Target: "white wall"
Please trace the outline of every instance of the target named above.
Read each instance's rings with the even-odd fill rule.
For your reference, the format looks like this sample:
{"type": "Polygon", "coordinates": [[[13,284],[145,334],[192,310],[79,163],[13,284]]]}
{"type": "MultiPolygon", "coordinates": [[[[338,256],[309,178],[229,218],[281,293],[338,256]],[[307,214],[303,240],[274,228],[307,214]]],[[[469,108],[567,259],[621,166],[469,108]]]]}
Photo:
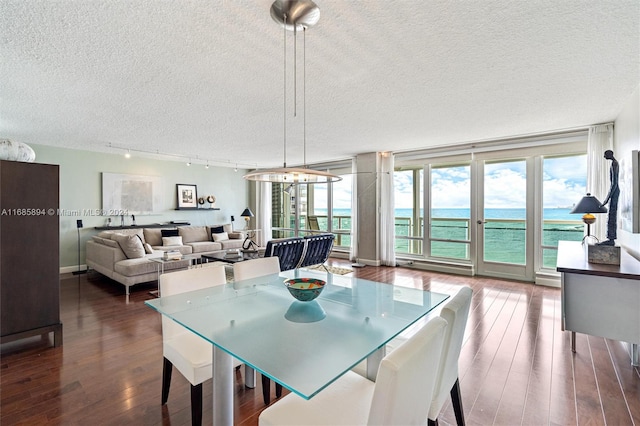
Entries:
{"type": "MultiPolygon", "coordinates": [[[[631,151],[636,150],[640,150],[640,84],[631,95],[626,103],[623,107],[615,121],[614,140],[614,153],[617,160],[628,159],[631,155],[631,151]]],[[[633,254],[640,259],[640,233],[632,233],[622,230],[618,234],[620,244],[633,254]]]]}
{"type": "MultiPolygon", "coordinates": [[[[40,145],[33,145],[37,163],[59,164],[60,168],[60,209],[63,213],[60,217],[60,264],[62,272],[77,265],[77,234],[76,219],[82,219],[84,227],[81,231],[81,265],[85,262],[85,242],[98,232],[93,227],[105,225],[107,217],[86,213],[90,210],[102,209],[101,172],[155,176],[161,176],[163,201],[159,214],[140,216],[135,217],[138,225],[181,220],[188,221],[193,225],[208,225],[230,223],[230,216],[235,215],[235,227],[244,227],[244,222],[240,215],[248,203],[248,183],[242,177],[247,171],[211,166],[207,169],[202,165],[186,166],[185,162],[166,161],[133,156],[127,160],[120,154],[108,154],[77,150],[63,149],[40,145]],[[198,196],[215,195],[218,211],[176,211],[177,203],[176,184],[197,184],[198,196]]],[[[120,218],[112,217],[114,225],[120,225],[120,218]]],[[[125,224],[131,225],[131,217],[127,216],[125,224]]]]}

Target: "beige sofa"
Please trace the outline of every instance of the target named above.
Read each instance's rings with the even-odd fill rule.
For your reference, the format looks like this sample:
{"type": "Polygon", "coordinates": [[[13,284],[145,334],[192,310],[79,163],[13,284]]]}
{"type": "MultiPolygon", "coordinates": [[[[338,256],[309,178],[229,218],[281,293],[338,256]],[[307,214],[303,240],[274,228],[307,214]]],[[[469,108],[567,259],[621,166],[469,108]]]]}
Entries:
{"type": "MultiPolygon", "coordinates": [[[[242,232],[233,232],[230,224],[216,226],[187,226],[174,228],[173,233],[177,230],[178,235],[171,237],[162,237],[162,230],[169,231],[165,228],[150,228],[118,229],[103,231],[86,242],[86,263],[88,267],[126,286],[126,295],[130,293],[130,287],[136,284],[157,280],[158,263],[151,261],[153,257],[161,257],[166,250],[178,250],[184,254],[201,254],[242,247],[245,236],[242,232]]],[[[183,260],[164,264],[164,271],[187,268],[190,264],[190,259],[183,260]]]]}

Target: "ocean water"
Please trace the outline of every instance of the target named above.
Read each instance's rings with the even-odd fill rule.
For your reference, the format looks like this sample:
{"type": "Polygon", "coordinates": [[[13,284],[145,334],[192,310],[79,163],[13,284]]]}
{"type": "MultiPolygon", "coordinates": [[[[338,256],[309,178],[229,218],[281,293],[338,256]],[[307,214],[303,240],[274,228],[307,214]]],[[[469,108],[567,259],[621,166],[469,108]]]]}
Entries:
{"type": "MultiPolygon", "coordinates": [[[[518,264],[524,264],[526,260],[525,245],[526,232],[525,209],[486,209],[484,219],[490,221],[484,225],[484,246],[485,260],[518,264]],[[500,219],[500,222],[491,222],[490,219],[500,219]]],[[[431,238],[441,239],[449,241],[433,241],[430,255],[436,257],[469,260],[469,244],[464,242],[469,240],[469,227],[470,209],[433,209],[432,214],[431,238]]],[[[580,215],[570,214],[570,209],[550,208],[543,211],[544,221],[571,221],[575,223],[545,223],[543,230],[543,246],[556,247],[559,240],[581,241],[584,228],[580,215]]],[[[396,224],[395,229],[396,236],[416,235],[416,231],[412,222],[412,209],[395,209],[396,224]]],[[[396,242],[396,253],[422,254],[422,242],[398,238],[396,242]]],[[[350,209],[334,209],[333,229],[351,229],[350,209]]],[[[557,251],[552,249],[543,249],[543,266],[549,268],[555,268],[557,251]]],[[[315,214],[319,216],[320,229],[327,229],[326,210],[316,209],[315,214]]],[[[349,236],[340,236],[336,244],[342,246],[350,246],[349,236]]]]}

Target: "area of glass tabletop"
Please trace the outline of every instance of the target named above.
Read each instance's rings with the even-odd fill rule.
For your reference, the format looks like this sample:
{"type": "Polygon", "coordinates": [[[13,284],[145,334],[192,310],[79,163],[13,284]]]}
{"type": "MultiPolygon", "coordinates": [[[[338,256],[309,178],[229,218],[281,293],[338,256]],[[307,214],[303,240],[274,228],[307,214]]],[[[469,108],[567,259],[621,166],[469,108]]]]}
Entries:
{"type": "Polygon", "coordinates": [[[310,398],[443,302],[448,295],[379,283],[361,279],[305,270],[293,270],[249,280],[235,282],[200,290],[147,301],[145,303],[192,331],[221,349],[303,397],[310,398]],[[299,302],[290,295],[284,284],[285,279],[301,277],[318,278],[328,282],[318,298],[309,302],[299,302]]]}

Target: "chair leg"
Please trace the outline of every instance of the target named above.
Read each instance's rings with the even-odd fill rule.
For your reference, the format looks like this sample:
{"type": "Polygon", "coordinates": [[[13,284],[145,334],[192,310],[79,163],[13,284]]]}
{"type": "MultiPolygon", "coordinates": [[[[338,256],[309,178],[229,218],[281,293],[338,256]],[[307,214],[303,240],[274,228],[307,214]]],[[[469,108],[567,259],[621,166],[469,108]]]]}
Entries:
{"type": "Polygon", "coordinates": [[[172,370],[173,364],[167,359],[163,357],[163,365],[162,388],[162,399],[161,406],[167,403],[170,386],[172,374],[172,370]]]}
{"type": "Polygon", "coordinates": [[[276,398],[280,398],[282,395],[282,385],[278,383],[276,383],[276,398]]]}
{"type": "Polygon", "coordinates": [[[271,381],[270,380],[267,376],[263,375],[261,375],[262,388],[263,392],[263,400],[265,405],[269,405],[270,401],[270,385],[271,381]]]}
{"type": "Polygon", "coordinates": [[[202,426],[202,410],[203,404],[202,383],[197,385],[191,385],[191,410],[192,426],[202,426]]]}
{"type": "Polygon", "coordinates": [[[465,426],[464,414],[462,405],[462,401],[459,382],[457,378],[450,392],[451,397],[452,399],[452,403],[455,415],[457,426],[465,426]]]}
{"type": "Polygon", "coordinates": [[[438,426],[438,420],[436,419],[434,420],[428,419],[428,426],[438,426]]]}

